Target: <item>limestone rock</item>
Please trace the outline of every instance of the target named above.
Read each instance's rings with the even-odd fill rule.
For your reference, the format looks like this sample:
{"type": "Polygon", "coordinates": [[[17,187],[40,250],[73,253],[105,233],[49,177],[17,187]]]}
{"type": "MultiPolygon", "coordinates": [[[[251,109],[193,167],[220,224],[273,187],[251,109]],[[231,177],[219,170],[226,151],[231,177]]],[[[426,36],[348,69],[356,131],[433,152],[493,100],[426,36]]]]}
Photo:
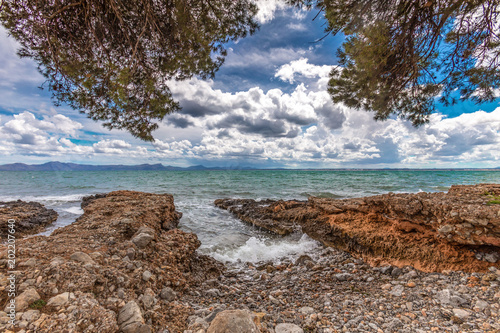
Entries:
{"type": "MultiPolygon", "coordinates": [[[[28,308],[30,304],[40,299],[40,296],[34,288],[29,288],[15,298],[15,304],[16,312],[20,312],[28,308]]],[[[8,309],[9,304],[5,308],[5,312],[9,313],[9,307],[8,309]]]]}
{"type": "Polygon", "coordinates": [[[142,226],[139,230],[138,230],[136,234],[131,240],[137,247],[141,249],[146,247],[154,238],[155,232],[152,228],[142,226]]]}
{"type": "Polygon", "coordinates": [[[279,323],[275,328],[275,333],[302,333],[304,332],[303,329],[298,326],[294,324],[288,323],[279,323]]]}
{"type": "Polygon", "coordinates": [[[500,184],[453,185],[447,193],[393,193],[353,199],[341,199],[309,197],[307,202],[294,200],[286,201],[281,200],[219,199],[213,203],[218,207],[227,210],[243,221],[281,235],[289,234],[298,228],[313,238],[328,246],[346,251],[375,265],[384,262],[397,266],[410,265],[418,269],[428,271],[459,270],[469,272],[485,271],[500,260],[500,216],[497,204],[489,204],[493,197],[500,196],[500,184]],[[475,258],[475,252],[478,246],[491,248],[486,255],[475,258]]]}
{"type": "Polygon", "coordinates": [[[80,262],[84,264],[90,264],[94,265],[95,263],[95,261],[87,254],[83,252],[74,252],[69,258],[75,261],[80,262]]]}
{"type": "Polygon", "coordinates": [[[129,301],[125,306],[120,309],[118,316],[118,324],[121,332],[126,333],[147,333],[151,331],[150,327],[144,324],[144,320],[140,308],[135,301],[129,301]]]}
{"type": "Polygon", "coordinates": [[[468,318],[470,316],[470,312],[467,311],[462,309],[453,309],[453,312],[455,316],[463,320],[464,319],[468,318]]]}
{"type": "Polygon", "coordinates": [[[75,297],[73,293],[68,292],[64,292],[49,299],[48,303],[47,301],[47,306],[57,307],[65,305],[70,299],[75,297]]]}
{"type": "Polygon", "coordinates": [[[176,296],[176,295],[175,291],[171,288],[169,287],[167,287],[162,289],[160,295],[161,299],[166,300],[164,301],[170,302],[174,300],[176,296]]]}
{"type": "Polygon", "coordinates": [[[236,333],[234,332],[243,333],[259,333],[259,330],[253,320],[253,316],[249,311],[243,310],[226,310],[217,314],[215,318],[211,323],[209,329],[208,327],[207,333],[236,333]]]}

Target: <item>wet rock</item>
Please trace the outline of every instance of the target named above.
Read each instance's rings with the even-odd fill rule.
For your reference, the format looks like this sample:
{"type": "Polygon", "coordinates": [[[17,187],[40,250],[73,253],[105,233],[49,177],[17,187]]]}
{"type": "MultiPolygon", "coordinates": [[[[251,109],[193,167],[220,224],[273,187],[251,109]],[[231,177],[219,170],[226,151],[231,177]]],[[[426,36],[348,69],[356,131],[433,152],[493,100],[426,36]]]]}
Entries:
{"type": "Polygon", "coordinates": [[[243,310],[227,310],[219,313],[211,323],[209,329],[208,327],[207,333],[232,333],[236,332],[241,333],[259,333],[259,330],[253,320],[253,316],[249,311],[243,310]]]}
{"type": "Polygon", "coordinates": [[[314,261],[310,256],[306,255],[302,255],[295,261],[295,265],[304,265],[308,262],[310,262],[314,263],[314,261]]]}
{"type": "MultiPolygon", "coordinates": [[[[326,245],[347,251],[366,260],[374,265],[385,262],[398,266],[403,262],[417,268],[427,271],[460,270],[469,272],[486,270],[499,260],[495,256],[500,250],[500,217],[497,205],[487,205],[492,196],[500,196],[500,184],[454,185],[447,193],[392,193],[356,199],[338,199],[309,197],[307,202],[293,200],[287,201],[258,201],[247,199],[220,199],[213,202],[216,206],[229,211],[244,221],[281,235],[292,233],[299,225],[306,234],[326,245]],[[489,253],[482,255],[479,260],[474,256],[476,250],[485,250],[489,253]]],[[[403,274],[399,267],[390,267],[380,271],[385,274],[393,273],[395,277],[403,274]]]]}
{"type": "Polygon", "coordinates": [[[45,208],[42,204],[35,202],[28,202],[17,200],[18,201],[0,202],[0,221],[4,221],[0,225],[0,238],[5,239],[9,229],[7,221],[10,220],[15,220],[15,234],[16,238],[41,232],[56,220],[58,216],[57,212],[52,209],[45,208]]]}
{"type": "Polygon", "coordinates": [[[97,194],[88,196],[84,196],[82,199],[81,205],[80,205],[82,209],[83,209],[93,202],[94,200],[99,199],[106,198],[107,194],[105,193],[101,193],[97,194]]]}

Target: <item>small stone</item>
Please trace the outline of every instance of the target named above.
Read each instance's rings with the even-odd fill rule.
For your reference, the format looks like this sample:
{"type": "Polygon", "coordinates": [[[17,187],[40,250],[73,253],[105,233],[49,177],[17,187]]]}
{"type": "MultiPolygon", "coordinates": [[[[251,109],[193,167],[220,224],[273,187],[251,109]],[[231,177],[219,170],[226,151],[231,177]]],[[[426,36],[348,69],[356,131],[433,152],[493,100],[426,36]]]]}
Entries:
{"type": "Polygon", "coordinates": [[[131,240],[137,247],[141,249],[146,247],[153,240],[155,232],[152,228],[146,227],[142,226],[144,227],[139,228],[139,229],[136,234],[131,240]]]}
{"type": "Polygon", "coordinates": [[[67,292],[60,294],[53,297],[49,299],[48,303],[47,301],[47,306],[57,307],[65,305],[69,300],[75,297],[73,293],[67,292]]]}
{"type": "Polygon", "coordinates": [[[166,300],[164,301],[170,302],[174,300],[176,296],[176,295],[175,291],[171,288],[170,287],[166,287],[162,289],[160,295],[161,299],[166,300]]]}
{"type": "Polygon", "coordinates": [[[69,258],[75,261],[80,262],[84,264],[90,264],[94,265],[95,263],[95,261],[87,254],[83,252],[74,252],[69,258]]]}
{"type": "Polygon", "coordinates": [[[126,252],[127,257],[131,260],[134,260],[136,253],[135,249],[133,248],[128,248],[126,252]]]}
{"type": "Polygon", "coordinates": [[[304,332],[303,329],[296,325],[291,323],[279,323],[275,328],[275,333],[302,333],[304,332]]]}
{"type": "Polygon", "coordinates": [[[489,307],[489,305],[486,301],[480,300],[478,300],[475,305],[474,308],[475,309],[482,311],[489,307]]]}
{"type": "Polygon", "coordinates": [[[407,285],[407,287],[412,288],[416,287],[416,284],[413,282],[409,282],[407,285]]]}
{"type": "Polygon", "coordinates": [[[40,316],[40,311],[38,310],[28,310],[24,312],[22,316],[22,320],[29,322],[33,322],[37,320],[40,316]]]}
{"type": "Polygon", "coordinates": [[[470,315],[470,312],[466,311],[466,310],[454,308],[453,311],[454,315],[460,319],[465,320],[463,319],[467,319],[470,315]]]}
{"type": "Polygon", "coordinates": [[[335,274],[335,278],[339,281],[346,281],[350,279],[352,275],[353,274],[345,273],[338,273],[340,274],[335,274]]]}
{"type": "Polygon", "coordinates": [[[142,275],[142,279],[146,282],[150,280],[152,276],[152,273],[150,271],[146,270],[147,271],[144,271],[142,275]]]}
{"type": "Polygon", "coordinates": [[[399,297],[401,296],[404,290],[404,287],[401,285],[397,285],[392,288],[392,289],[389,293],[394,296],[399,297]]]}
{"type": "Polygon", "coordinates": [[[144,320],[141,311],[139,307],[135,301],[129,301],[125,306],[120,309],[117,322],[120,328],[121,332],[126,333],[143,333],[152,332],[149,326],[144,324],[144,320]]]}
{"type": "Polygon", "coordinates": [[[34,267],[37,264],[36,259],[32,258],[30,258],[30,259],[26,261],[21,263],[20,266],[34,267]]]}
{"type": "Polygon", "coordinates": [[[303,265],[307,262],[313,262],[314,264],[314,261],[310,256],[306,255],[301,255],[295,262],[295,264],[296,266],[303,265]]]}
{"type": "Polygon", "coordinates": [[[488,253],[484,255],[484,260],[489,262],[491,263],[495,263],[500,259],[498,254],[496,253],[488,253]]]}
{"type": "MultiPolygon", "coordinates": [[[[40,299],[40,296],[34,288],[29,288],[15,298],[15,308],[17,313],[21,312],[29,307],[29,305],[36,301],[40,299]]],[[[8,303],[5,308],[4,312],[8,313],[10,312],[9,303],[8,303]]]]}
{"type": "Polygon", "coordinates": [[[258,333],[260,332],[253,320],[253,315],[249,311],[245,310],[226,310],[217,314],[215,318],[211,323],[209,329],[208,327],[207,333],[258,333]]]}
{"type": "Polygon", "coordinates": [[[304,306],[306,307],[301,307],[299,310],[300,313],[308,315],[309,314],[311,314],[315,312],[315,311],[312,307],[304,306]]]}

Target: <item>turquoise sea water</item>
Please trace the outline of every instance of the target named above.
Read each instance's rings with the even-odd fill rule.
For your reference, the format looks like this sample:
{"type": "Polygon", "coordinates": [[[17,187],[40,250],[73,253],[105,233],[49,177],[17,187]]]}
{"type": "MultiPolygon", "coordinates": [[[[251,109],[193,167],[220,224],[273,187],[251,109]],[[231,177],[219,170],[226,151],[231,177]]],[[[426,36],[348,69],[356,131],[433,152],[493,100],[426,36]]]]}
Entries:
{"type": "Polygon", "coordinates": [[[183,213],[180,228],[197,234],[202,243],[200,251],[223,261],[243,261],[278,260],[282,257],[302,254],[319,246],[315,241],[298,234],[281,239],[247,225],[234,218],[228,213],[213,206],[213,200],[220,198],[248,198],[257,199],[274,198],[306,200],[308,196],[343,198],[367,196],[392,192],[426,192],[447,191],[450,186],[456,184],[500,183],[500,171],[397,171],[393,170],[367,171],[292,171],[256,170],[252,171],[99,171],[39,172],[0,172],[0,201],[18,200],[36,201],[56,210],[60,214],[57,223],[44,234],[49,234],[54,228],[70,224],[81,214],[80,201],[83,196],[117,190],[133,190],[157,193],[169,193],[173,195],[177,210],[183,213]]]}

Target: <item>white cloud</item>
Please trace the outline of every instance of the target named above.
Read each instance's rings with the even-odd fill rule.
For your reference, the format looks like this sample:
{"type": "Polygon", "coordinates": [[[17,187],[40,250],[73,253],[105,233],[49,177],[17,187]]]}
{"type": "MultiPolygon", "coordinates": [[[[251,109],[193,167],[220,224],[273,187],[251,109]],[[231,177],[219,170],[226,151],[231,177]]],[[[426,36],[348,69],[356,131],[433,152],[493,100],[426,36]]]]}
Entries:
{"type": "Polygon", "coordinates": [[[292,84],[297,80],[297,76],[302,76],[308,78],[326,78],[334,66],[326,66],[328,65],[319,66],[308,63],[308,58],[301,58],[298,60],[291,61],[291,62],[280,67],[275,74],[275,76],[283,81],[286,81],[292,84]]]}
{"type": "Polygon", "coordinates": [[[47,114],[40,118],[28,111],[12,116],[3,115],[0,119],[0,150],[3,156],[44,156],[49,159],[72,158],[109,163],[143,163],[143,160],[187,165],[200,164],[210,160],[213,164],[223,164],[231,161],[247,164],[269,165],[269,161],[290,167],[311,166],[322,167],[367,166],[418,167],[441,166],[451,167],[476,166],[498,166],[500,158],[500,107],[492,112],[479,111],[450,118],[437,114],[432,115],[430,123],[416,129],[401,119],[390,119],[384,122],[375,122],[371,113],[350,109],[341,104],[334,104],[325,89],[330,67],[313,65],[305,58],[280,67],[276,72],[277,77],[292,83],[291,90],[272,89],[265,91],[258,87],[231,93],[214,88],[214,82],[195,79],[170,83],[174,97],[182,101],[183,110],[174,117],[168,116],[155,135],[158,139],[151,144],[132,140],[130,135],[114,131],[93,138],[83,132],[90,127],[61,114],[47,114]]]}
{"type": "Polygon", "coordinates": [[[288,6],[284,0],[255,0],[256,5],[258,6],[259,10],[256,16],[257,21],[262,24],[269,22],[273,19],[276,11],[284,9],[288,6]]]}

